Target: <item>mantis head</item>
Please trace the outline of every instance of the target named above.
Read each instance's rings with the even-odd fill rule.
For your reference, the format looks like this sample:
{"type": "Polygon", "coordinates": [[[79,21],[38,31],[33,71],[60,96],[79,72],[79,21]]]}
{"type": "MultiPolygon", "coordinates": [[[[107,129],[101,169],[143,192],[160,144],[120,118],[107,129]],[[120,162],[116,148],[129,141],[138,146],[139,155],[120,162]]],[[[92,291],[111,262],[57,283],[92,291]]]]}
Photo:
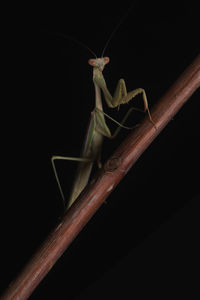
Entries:
{"type": "Polygon", "coordinates": [[[104,68],[105,65],[109,63],[110,60],[109,57],[101,57],[103,58],[89,59],[88,63],[90,63],[88,64],[94,67],[99,69],[102,72],[104,68]]]}

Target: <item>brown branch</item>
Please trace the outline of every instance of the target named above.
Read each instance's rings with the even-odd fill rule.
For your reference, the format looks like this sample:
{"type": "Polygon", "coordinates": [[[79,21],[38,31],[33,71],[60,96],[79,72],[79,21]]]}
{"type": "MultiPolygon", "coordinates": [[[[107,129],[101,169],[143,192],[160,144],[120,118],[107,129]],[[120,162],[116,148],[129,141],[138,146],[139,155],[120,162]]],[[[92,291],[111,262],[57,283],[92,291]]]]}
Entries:
{"type": "Polygon", "coordinates": [[[103,168],[98,172],[93,180],[92,180],[66,214],[58,225],[52,232],[21,273],[11,284],[6,292],[1,299],[21,299],[19,300],[27,299],[33,291],[74,239],[105,200],[139,157],[161,131],[179,110],[192,94],[200,85],[200,54],[169,90],[160,100],[151,112],[154,121],[156,125],[156,129],[146,117],[139,127],[131,133],[105,164],[103,168]]]}

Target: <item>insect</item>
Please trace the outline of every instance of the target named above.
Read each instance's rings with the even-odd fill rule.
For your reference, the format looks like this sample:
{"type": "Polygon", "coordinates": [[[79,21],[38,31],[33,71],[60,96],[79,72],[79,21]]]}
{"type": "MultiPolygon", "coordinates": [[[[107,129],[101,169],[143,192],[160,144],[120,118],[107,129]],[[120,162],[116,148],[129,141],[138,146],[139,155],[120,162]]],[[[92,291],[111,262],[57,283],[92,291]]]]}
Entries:
{"type": "Polygon", "coordinates": [[[82,150],[80,157],[52,156],[51,160],[56,179],[64,203],[65,205],[65,197],[61,187],[55,164],[55,160],[70,160],[79,162],[74,183],[66,208],[67,209],[72,205],[87,184],[89,179],[93,164],[96,160],[98,167],[101,167],[101,163],[100,159],[101,153],[101,148],[104,136],[112,139],[117,135],[122,127],[127,129],[131,129],[123,125],[129,115],[134,108],[130,108],[121,123],[118,122],[103,112],[101,93],[103,95],[108,107],[115,108],[127,103],[139,94],[142,95],[144,106],[144,111],[148,113],[150,121],[154,124],[149,111],[147,97],[144,89],[140,88],[131,91],[127,93],[126,87],[124,79],[119,80],[113,96],[110,93],[107,87],[103,74],[104,67],[108,64],[110,60],[109,57],[102,57],[108,44],[108,43],[116,30],[112,33],[104,49],[100,58],[97,57],[95,53],[82,43],[77,41],[89,50],[96,57],[88,60],[89,65],[93,67],[93,80],[95,92],[95,106],[91,114],[91,115],[82,150]],[[118,126],[113,135],[111,133],[105,121],[105,117],[109,118],[118,125],[118,126]]]}

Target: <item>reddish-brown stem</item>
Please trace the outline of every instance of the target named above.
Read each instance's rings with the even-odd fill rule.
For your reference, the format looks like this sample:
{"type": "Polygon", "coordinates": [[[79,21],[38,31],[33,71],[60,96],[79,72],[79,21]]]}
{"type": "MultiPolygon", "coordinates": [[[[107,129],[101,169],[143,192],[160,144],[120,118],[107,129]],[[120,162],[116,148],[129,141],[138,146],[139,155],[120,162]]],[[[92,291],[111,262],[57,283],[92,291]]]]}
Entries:
{"type": "Polygon", "coordinates": [[[149,121],[148,117],[144,119],[140,126],[130,134],[115,152],[81,194],[76,201],[63,217],[61,221],[48,237],[41,247],[36,253],[16,279],[11,284],[1,299],[3,300],[20,299],[20,300],[27,299],[33,291],[78,234],[128,171],[144,151],[184,104],[189,99],[192,94],[200,85],[200,54],[174,84],[151,111],[152,118],[155,124],[155,126],[149,121]]]}

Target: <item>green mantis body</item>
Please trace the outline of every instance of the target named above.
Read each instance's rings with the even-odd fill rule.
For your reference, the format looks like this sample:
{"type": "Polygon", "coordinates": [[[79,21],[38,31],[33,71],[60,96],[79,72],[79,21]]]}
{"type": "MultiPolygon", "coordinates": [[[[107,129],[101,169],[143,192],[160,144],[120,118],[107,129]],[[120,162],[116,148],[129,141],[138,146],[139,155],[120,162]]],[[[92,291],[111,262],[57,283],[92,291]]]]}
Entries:
{"type": "Polygon", "coordinates": [[[87,62],[93,67],[93,79],[95,90],[95,107],[91,114],[91,116],[83,147],[80,158],[73,157],[55,156],[52,157],[52,164],[55,175],[62,197],[65,203],[65,198],[60,183],[55,166],[55,160],[61,159],[64,160],[73,160],[79,162],[77,173],[72,190],[67,206],[68,209],[77,198],[88,182],[93,164],[95,160],[100,168],[101,165],[100,160],[101,148],[104,136],[110,138],[114,138],[118,133],[121,127],[128,128],[122,125],[125,121],[133,108],[130,109],[123,119],[121,124],[114,120],[103,112],[101,93],[102,91],[106,102],[109,107],[114,108],[129,102],[132,99],[139,94],[142,94],[144,105],[144,111],[147,111],[150,120],[153,124],[149,110],[146,94],[144,89],[139,88],[127,93],[126,86],[124,80],[120,78],[113,96],[113,98],[108,90],[102,71],[103,73],[104,66],[110,62],[108,57],[103,57],[101,58],[91,59],[87,62]],[[105,116],[107,117],[119,125],[114,134],[112,136],[105,120],[105,116]]]}

